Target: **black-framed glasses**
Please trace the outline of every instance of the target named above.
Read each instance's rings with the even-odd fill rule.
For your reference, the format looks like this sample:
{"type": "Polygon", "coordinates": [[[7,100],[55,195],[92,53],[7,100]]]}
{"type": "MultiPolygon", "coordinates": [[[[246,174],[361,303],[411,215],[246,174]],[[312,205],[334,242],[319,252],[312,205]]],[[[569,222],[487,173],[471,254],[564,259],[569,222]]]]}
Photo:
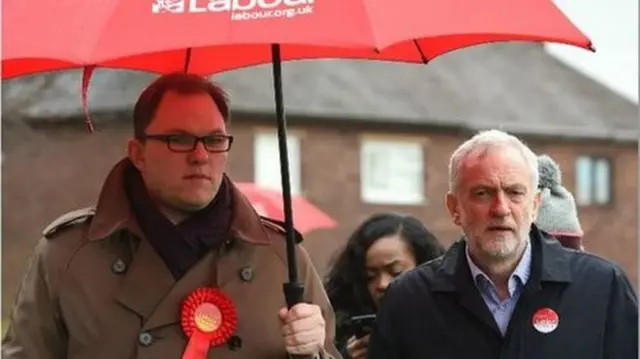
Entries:
{"type": "Polygon", "coordinates": [[[145,134],[141,139],[146,140],[148,139],[161,141],[166,143],[169,150],[175,152],[185,153],[194,151],[198,143],[202,143],[206,150],[211,153],[217,153],[229,151],[233,142],[233,136],[229,135],[215,134],[203,136],[196,136],[188,134],[145,134]]]}

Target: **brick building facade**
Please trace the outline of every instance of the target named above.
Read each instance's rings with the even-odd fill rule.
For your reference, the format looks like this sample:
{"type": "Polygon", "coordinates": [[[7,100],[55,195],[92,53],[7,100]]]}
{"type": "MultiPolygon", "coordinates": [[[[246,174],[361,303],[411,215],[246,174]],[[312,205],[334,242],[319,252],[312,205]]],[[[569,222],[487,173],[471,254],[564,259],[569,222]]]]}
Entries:
{"type": "MultiPolygon", "coordinates": [[[[478,129],[499,128],[521,136],[535,151],[551,155],[562,167],[565,183],[582,205],[578,211],[586,234],[586,249],[619,263],[629,274],[633,283],[637,283],[638,221],[638,137],[637,106],[549,57],[539,45],[510,43],[480,46],[442,56],[424,67],[367,62],[337,61],[300,61],[283,65],[285,103],[290,122],[292,171],[295,189],[337,220],[340,228],[312,233],[304,242],[322,272],[333,252],[342,245],[355,226],[372,213],[382,211],[406,212],[420,218],[447,246],[460,235],[446,215],[443,199],[447,186],[447,160],[454,148],[478,129]]],[[[10,305],[29,254],[45,225],[63,212],[94,203],[103,179],[112,165],[126,153],[125,141],[130,134],[130,110],[142,88],[152,79],[149,75],[98,69],[89,88],[89,103],[99,131],[91,136],[83,129],[80,102],[81,73],[73,72],[3,82],[2,247],[2,291],[5,311],[10,305]]],[[[233,180],[275,183],[278,166],[271,137],[264,132],[274,128],[270,67],[263,66],[215,76],[230,93],[234,115],[232,131],[236,138],[228,170],[233,180]]]]}
{"type": "MultiPolygon", "coordinates": [[[[391,131],[345,121],[339,126],[328,127],[308,121],[306,125],[292,125],[290,132],[300,140],[300,188],[306,197],[337,220],[340,226],[334,230],[322,230],[308,235],[305,244],[319,268],[323,272],[332,253],[343,244],[350,232],[367,216],[378,211],[398,211],[414,215],[420,219],[447,245],[459,237],[459,232],[450,222],[442,199],[447,188],[447,160],[454,148],[470,134],[452,131],[420,129],[399,126],[391,131]],[[423,155],[423,179],[424,197],[421,203],[406,205],[368,204],[361,197],[361,147],[364,139],[370,136],[420,142],[423,155]]],[[[2,183],[3,203],[3,273],[2,277],[4,309],[10,305],[30,252],[45,225],[63,212],[95,203],[103,179],[112,165],[126,153],[125,142],[129,135],[130,125],[122,122],[99,126],[95,134],[89,135],[80,124],[47,126],[31,131],[24,127],[4,130],[5,141],[2,183]]],[[[550,138],[524,137],[535,151],[546,153],[556,159],[563,170],[565,185],[571,190],[575,189],[575,162],[577,157],[587,155],[611,159],[612,197],[608,205],[580,207],[580,216],[585,230],[587,250],[618,262],[631,276],[633,283],[637,281],[637,235],[638,231],[637,148],[634,144],[586,141],[563,142],[550,138]]],[[[264,123],[236,117],[231,131],[236,137],[228,171],[235,181],[255,181],[255,138],[265,130],[264,123]]],[[[277,169],[278,163],[275,157],[272,165],[277,169]]]]}

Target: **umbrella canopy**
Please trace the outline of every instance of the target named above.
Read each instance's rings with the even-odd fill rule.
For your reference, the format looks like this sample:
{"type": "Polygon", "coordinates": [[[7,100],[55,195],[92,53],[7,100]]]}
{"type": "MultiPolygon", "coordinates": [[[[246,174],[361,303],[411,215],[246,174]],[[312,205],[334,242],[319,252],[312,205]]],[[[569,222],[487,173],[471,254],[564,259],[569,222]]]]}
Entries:
{"type": "MultiPolygon", "coordinates": [[[[335,220],[325,213],[302,196],[292,195],[292,209],[295,214],[293,221],[294,226],[300,233],[305,234],[318,229],[326,229],[335,228],[337,224],[335,220]]],[[[261,216],[268,217],[280,221],[284,221],[284,206],[281,192],[265,189],[253,183],[235,183],[238,188],[248,199],[261,216]]]]}
{"type": "MultiPolygon", "coordinates": [[[[98,2],[82,0],[40,0],[36,3],[22,0],[4,0],[2,6],[2,78],[80,67],[86,68],[83,80],[83,101],[86,112],[86,93],[91,72],[95,66],[148,71],[158,73],[181,71],[204,75],[269,62],[273,63],[274,92],[279,144],[285,228],[287,232],[287,256],[289,280],[283,288],[289,307],[302,301],[303,288],[298,281],[286,138],[286,123],[282,91],[281,64],[283,60],[321,58],[356,58],[423,63],[450,51],[485,43],[517,40],[561,43],[592,49],[589,39],[574,26],[550,0],[406,0],[400,1],[374,0],[102,0],[98,2]]],[[[92,128],[87,111],[88,125],[92,128]]]]}
{"type": "Polygon", "coordinates": [[[184,70],[202,75],[270,62],[272,58],[270,45],[276,43],[282,47],[282,60],[321,58],[360,58],[421,63],[450,51],[477,44],[515,40],[555,42],[590,48],[590,40],[576,28],[550,0],[406,0],[399,2],[384,0],[196,0],[103,0],[98,3],[82,0],[40,0],[36,3],[20,0],[4,0],[2,15],[2,77],[6,78],[49,71],[82,67],[89,65],[164,73],[184,70]]]}

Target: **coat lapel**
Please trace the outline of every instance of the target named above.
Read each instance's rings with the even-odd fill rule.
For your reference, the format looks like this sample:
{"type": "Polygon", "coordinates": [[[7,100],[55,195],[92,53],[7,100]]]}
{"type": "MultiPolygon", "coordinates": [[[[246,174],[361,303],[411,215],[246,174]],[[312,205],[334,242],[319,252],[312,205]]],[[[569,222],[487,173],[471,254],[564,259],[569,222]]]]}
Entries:
{"type": "Polygon", "coordinates": [[[458,303],[478,320],[497,334],[501,336],[501,333],[492,315],[475,284],[465,256],[466,244],[462,239],[453,244],[449,251],[444,256],[441,274],[444,278],[440,280],[438,285],[433,289],[437,291],[447,291],[455,293],[458,303]]]}
{"type": "Polygon", "coordinates": [[[558,240],[551,236],[542,232],[533,224],[530,234],[534,250],[532,264],[532,275],[541,282],[569,283],[573,281],[570,262],[571,258],[571,252],[562,246],[558,240]]]}
{"type": "Polygon", "coordinates": [[[163,297],[158,305],[143,326],[143,330],[148,330],[180,322],[181,316],[180,312],[182,303],[192,292],[201,287],[215,287],[215,269],[216,256],[215,251],[210,251],[178,281],[173,286],[167,294],[163,297]]]}
{"type": "Polygon", "coordinates": [[[474,315],[480,322],[488,327],[495,333],[501,336],[502,335],[493,316],[481,296],[477,289],[474,286],[462,289],[460,297],[458,298],[460,305],[474,315]]]}
{"type": "Polygon", "coordinates": [[[218,287],[222,288],[234,282],[238,282],[243,269],[256,273],[255,268],[248,266],[257,264],[255,260],[255,245],[250,244],[243,241],[234,240],[231,245],[222,250],[224,254],[217,261],[215,251],[211,251],[206,255],[180,279],[176,282],[160,257],[146,240],[141,240],[133,258],[132,264],[125,277],[116,295],[118,302],[141,317],[144,331],[180,322],[180,310],[182,301],[192,292],[199,287],[218,287]]]}
{"type": "Polygon", "coordinates": [[[116,294],[116,300],[124,306],[140,316],[144,323],[149,319],[155,308],[162,299],[171,289],[174,285],[175,281],[163,262],[149,243],[145,240],[138,240],[139,244],[137,249],[134,254],[132,262],[116,294]]]}
{"type": "Polygon", "coordinates": [[[255,259],[255,245],[235,240],[224,246],[220,251],[210,251],[178,281],[166,291],[156,298],[157,305],[143,325],[143,330],[148,330],[180,322],[181,316],[181,304],[195,289],[202,287],[215,287],[223,289],[227,286],[240,282],[241,270],[248,270],[255,276],[256,269],[248,265],[258,265],[255,259]]]}
{"type": "MultiPolygon", "coordinates": [[[[242,278],[242,270],[250,271],[249,272],[252,277],[256,273],[256,268],[253,267],[257,265],[255,258],[256,250],[256,246],[241,240],[233,239],[229,245],[224,247],[221,255],[218,261],[216,273],[217,275],[216,283],[219,288],[223,288],[231,283],[235,280],[236,282],[242,278]]],[[[251,281],[252,279],[247,280],[251,281]]]]}

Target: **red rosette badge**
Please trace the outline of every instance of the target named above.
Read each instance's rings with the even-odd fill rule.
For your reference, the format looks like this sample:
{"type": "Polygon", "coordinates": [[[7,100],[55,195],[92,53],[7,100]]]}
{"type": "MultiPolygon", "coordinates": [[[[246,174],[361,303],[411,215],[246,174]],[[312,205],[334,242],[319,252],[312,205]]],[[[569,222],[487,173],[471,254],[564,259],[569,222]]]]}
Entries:
{"type": "Polygon", "coordinates": [[[224,344],[234,334],[237,324],[237,316],[236,309],[232,300],[219,289],[211,288],[198,288],[186,298],[182,305],[181,318],[182,329],[189,339],[187,346],[182,356],[182,359],[206,359],[209,348],[215,346],[224,344]]]}

